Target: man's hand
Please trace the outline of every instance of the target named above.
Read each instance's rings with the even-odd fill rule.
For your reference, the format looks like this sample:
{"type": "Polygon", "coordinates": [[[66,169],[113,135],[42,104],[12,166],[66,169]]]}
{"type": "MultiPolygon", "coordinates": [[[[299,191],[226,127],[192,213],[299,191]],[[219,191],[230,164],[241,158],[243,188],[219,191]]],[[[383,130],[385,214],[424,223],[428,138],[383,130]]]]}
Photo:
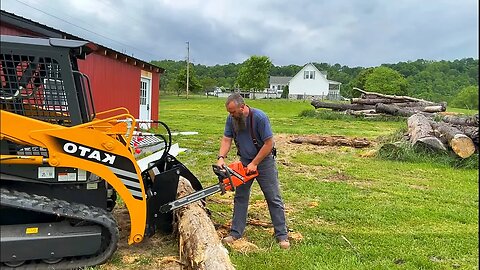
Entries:
{"type": "Polygon", "coordinates": [[[246,174],[249,175],[255,173],[257,170],[257,165],[253,164],[254,163],[249,163],[247,166],[246,170],[246,174]]]}
{"type": "Polygon", "coordinates": [[[217,166],[220,166],[218,167],[223,168],[224,165],[225,167],[225,163],[224,158],[219,158],[217,161],[217,166]]]}

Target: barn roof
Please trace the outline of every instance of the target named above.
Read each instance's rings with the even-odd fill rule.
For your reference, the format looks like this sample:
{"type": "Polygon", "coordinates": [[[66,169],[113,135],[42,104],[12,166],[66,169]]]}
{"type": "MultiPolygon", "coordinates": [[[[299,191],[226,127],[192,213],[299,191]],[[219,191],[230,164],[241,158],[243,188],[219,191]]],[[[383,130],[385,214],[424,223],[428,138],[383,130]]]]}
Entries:
{"type": "Polygon", "coordinates": [[[138,66],[143,69],[149,71],[153,71],[159,73],[164,73],[165,69],[145,61],[123,53],[117,51],[111,48],[102,45],[68,33],[20,16],[13,13],[8,12],[4,10],[0,10],[0,22],[11,25],[18,28],[26,29],[33,32],[37,33],[46,37],[63,38],[88,41],[94,43],[98,46],[97,53],[107,56],[115,58],[133,65],[138,66]]]}

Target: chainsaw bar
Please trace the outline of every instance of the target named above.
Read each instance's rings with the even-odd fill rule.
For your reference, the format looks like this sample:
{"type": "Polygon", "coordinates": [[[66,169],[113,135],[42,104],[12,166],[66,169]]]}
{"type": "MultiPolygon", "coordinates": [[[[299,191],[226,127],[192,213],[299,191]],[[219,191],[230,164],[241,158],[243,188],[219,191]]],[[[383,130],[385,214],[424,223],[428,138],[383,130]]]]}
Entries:
{"type": "Polygon", "coordinates": [[[257,176],[259,172],[245,176],[245,169],[240,161],[228,165],[232,167],[212,165],[212,168],[215,174],[218,176],[220,183],[195,192],[171,202],[165,204],[160,207],[159,211],[162,213],[167,213],[171,211],[187,205],[194,202],[205,198],[219,192],[222,192],[222,194],[227,190],[231,191],[235,191],[235,187],[244,184],[257,176]],[[236,168],[241,171],[239,172],[232,168],[236,168]],[[237,178],[238,180],[234,179],[237,178]]]}
{"type": "Polygon", "coordinates": [[[162,205],[159,209],[161,213],[167,213],[176,209],[184,206],[199,200],[203,199],[216,193],[222,191],[222,183],[218,183],[218,184],[211,186],[201,190],[197,191],[179,199],[169,203],[162,205]]]}

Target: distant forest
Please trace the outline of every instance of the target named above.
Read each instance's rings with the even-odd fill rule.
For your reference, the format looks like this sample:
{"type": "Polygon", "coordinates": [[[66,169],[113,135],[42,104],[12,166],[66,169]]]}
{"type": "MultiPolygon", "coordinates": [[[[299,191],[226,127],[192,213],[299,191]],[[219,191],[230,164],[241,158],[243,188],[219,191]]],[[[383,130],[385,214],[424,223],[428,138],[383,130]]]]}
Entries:
{"type": "MultiPolygon", "coordinates": [[[[400,62],[396,64],[385,64],[381,65],[399,72],[408,82],[407,92],[409,96],[435,101],[450,101],[464,88],[470,86],[478,87],[479,79],[479,59],[465,58],[460,60],[448,61],[434,61],[421,59],[414,61],[400,62]]],[[[228,89],[234,88],[237,75],[242,64],[231,63],[224,65],[207,66],[199,64],[191,64],[189,70],[194,81],[200,85],[196,92],[204,92],[217,87],[222,87],[228,89]]],[[[325,63],[312,63],[321,71],[327,71],[327,79],[342,82],[341,95],[345,97],[352,97],[352,89],[360,72],[367,69],[363,67],[350,67],[337,64],[332,65],[325,63]]],[[[150,62],[167,70],[161,80],[161,90],[169,92],[176,92],[175,81],[182,75],[185,79],[186,61],[163,60],[150,62]]],[[[303,66],[294,65],[282,66],[271,66],[270,76],[294,76],[303,66]]],[[[268,82],[265,82],[265,87],[268,87],[268,82]]],[[[377,89],[367,89],[372,91],[377,89]]]]}

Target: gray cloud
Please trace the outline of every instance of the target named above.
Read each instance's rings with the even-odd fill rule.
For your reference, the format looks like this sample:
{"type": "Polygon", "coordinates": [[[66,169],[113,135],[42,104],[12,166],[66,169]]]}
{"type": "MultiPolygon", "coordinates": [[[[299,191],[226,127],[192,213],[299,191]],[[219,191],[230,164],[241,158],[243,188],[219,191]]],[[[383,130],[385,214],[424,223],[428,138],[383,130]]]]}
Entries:
{"type": "Polygon", "coordinates": [[[194,63],[210,65],[242,62],[252,55],[268,55],[276,65],[301,64],[314,61],[352,66],[375,66],[385,63],[422,59],[435,60],[450,60],[468,57],[478,58],[478,0],[434,0],[416,1],[412,0],[390,1],[376,0],[362,1],[340,0],[336,1],[310,0],[291,1],[285,0],[254,0],[232,1],[210,0],[146,0],[140,1],[86,0],[80,1],[2,0],[2,9],[64,31],[90,40],[148,61],[164,59],[181,60],[186,58],[186,41],[190,41],[190,57],[194,63]]]}

